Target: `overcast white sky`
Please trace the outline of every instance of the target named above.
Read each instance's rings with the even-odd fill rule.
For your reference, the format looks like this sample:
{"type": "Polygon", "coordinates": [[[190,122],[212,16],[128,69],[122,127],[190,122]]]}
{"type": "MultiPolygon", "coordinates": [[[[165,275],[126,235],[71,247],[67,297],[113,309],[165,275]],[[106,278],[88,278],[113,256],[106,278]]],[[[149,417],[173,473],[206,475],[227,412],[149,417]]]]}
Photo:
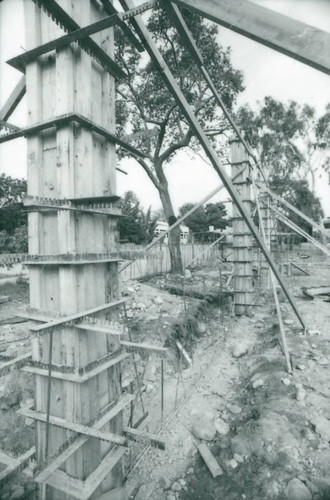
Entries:
{"type": "MultiPolygon", "coordinates": [[[[239,104],[249,103],[253,107],[268,94],[285,102],[292,99],[302,103],[309,103],[317,109],[318,113],[322,113],[326,104],[330,102],[330,77],[219,26],[220,40],[223,45],[232,47],[232,61],[234,66],[244,72],[246,90],[239,96],[239,104]]],[[[4,61],[22,52],[24,47],[24,29],[23,0],[4,0],[0,5],[0,104],[1,106],[20,77],[20,73],[6,65],[4,61]]],[[[196,157],[195,161],[183,153],[177,155],[170,165],[166,166],[172,198],[176,208],[186,202],[196,202],[211,191],[220,180],[213,170],[196,157]]],[[[330,32],[330,0],[255,0],[255,2],[309,24],[330,32]]],[[[152,205],[154,209],[160,206],[158,194],[144,173],[134,160],[127,160],[122,164],[129,173],[128,177],[118,173],[118,194],[122,195],[126,190],[131,189],[136,192],[144,206],[152,205]]],[[[20,177],[26,177],[25,140],[21,139],[0,146],[0,173],[4,172],[9,175],[20,177]]],[[[25,105],[24,100],[9,121],[18,125],[25,125],[25,105]]],[[[329,206],[325,208],[330,215],[330,193],[328,188],[329,206]]]]}

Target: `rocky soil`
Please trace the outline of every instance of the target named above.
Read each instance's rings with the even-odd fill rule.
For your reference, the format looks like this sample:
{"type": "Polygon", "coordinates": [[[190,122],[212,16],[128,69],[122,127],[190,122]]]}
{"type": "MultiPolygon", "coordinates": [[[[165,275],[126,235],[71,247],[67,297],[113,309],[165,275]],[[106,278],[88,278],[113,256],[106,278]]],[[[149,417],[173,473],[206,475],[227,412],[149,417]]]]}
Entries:
{"type": "MultiPolygon", "coordinates": [[[[168,352],[163,364],[164,374],[163,414],[161,410],[161,361],[157,355],[141,353],[134,355],[140,381],[139,388],[143,398],[144,410],[150,414],[142,426],[166,439],[166,451],[150,448],[145,453],[143,444],[134,444],[126,458],[125,470],[129,473],[127,484],[127,497],[136,500],[190,500],[235,499],[330,500],[330,388],[329,377],[330,355],[330,304],[319,298],[310,301],[302,292],[302,287],[329,285],[330,265],[317,254],[313,254],[308,264],[311,277],[303,276],[298,270],[289,280],[290,288],[307,324],[308,332],[302,329],[289,305],[281,298],[281,304],[294,374],[287,374],[284,356],[279,346],[279,331],[274,303],[270,290],[261,294],[249,317],[233,317],[231,313],[231,290],[224,287],[228,276],[223,275],[223,286],[219,285],[219,270],[217,265],[187,273],[185,278],[155,278],[145,283],[123,282],[122,293],[130,298],[127,310],[130,334],[133,341],[168,347],[168,352]],[[200,442],[206,443],[220,466],[222,473],[213,479],[195,445],[200,442]]],[[[15,412],[32,397],[32,384],[16,370],[0,378],[0,449],[14,456],[21,454],[33,444],[33,429],[15,412]]],[[[23,285],[0,287],[0,295],[9,295],[11,300],[0,305],[0,354],[8,358],[29,350],[28,333],[29,323],[1,325],[1,319],[15,316],[28,302],[27,287],[23,285]]],[[[31,499],[33,485],[20,474],[0,491],[0,499],[31,499]]],[[[125,390],[130,390],[130,382],[138,390],[133,360],[122,368],[125,390]]],[[[138,396],[134,412],[133,423],[138,421],[144,413],[138,396]]]]}

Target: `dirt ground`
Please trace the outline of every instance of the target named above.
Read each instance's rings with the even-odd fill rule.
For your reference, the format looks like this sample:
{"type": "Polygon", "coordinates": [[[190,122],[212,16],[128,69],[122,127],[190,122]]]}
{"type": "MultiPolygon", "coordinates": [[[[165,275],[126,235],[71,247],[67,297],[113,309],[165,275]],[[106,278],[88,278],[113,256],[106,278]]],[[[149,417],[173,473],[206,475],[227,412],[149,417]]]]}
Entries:
{"type": "MultiPolygon", "coordinates": [[[[134,444],[126,457],[127,497],[135,500],[218,499],[230,500],[243,499],[330,500],[330,387],[329,376],[330,354],[330,303],[320,298],[308,299],[302,292],[302,287],[330,285],[330,265],[320,254],[307,247],[296,252],[295,262],[309,271],[311,276],[304,276],[297,270],[287,281],[307,326],[307,332],[302,329],[289,305],[280,294],[282,310],[294,374],[287,374],[285,360],[278,341],[279,333],[276,311],[270,290],[262,290],[249,317],[233,317],[229,292],[219,282],[219,270],[217,262],[207,268],[192,271],[181,284],[183,293],[179,296],[167,292],[169,280],[157,277],[145,283],[123,282],[122,293],[130,297],[128,312],[130,332],[135,342],[144,341],[169,348],[164,363],[164,405],[161,413],[161,360],[154,355],[135,354],[135,360],[141,383],[140,388],[149,418],[143,425],[151,432],[158,433],[166,440],[166,451],[134,444]],[[206,443],[220,466],[222,474],[213,479],[195,445],[197,441],[206,443]],[[188,291],[198,288],[203,292],[199,299],[188,291]],[[308,253],[309,259],[301,259],[299,255],[308,253]],[[184,354],[178,347],[177,341],[184,347],[184,354]],[[196,436],[205,437],[203,441],[197,440],[196,436]]],[[[15,456],[24,452],[33,444],[33,429],[15,411],[33,396],[33,383],[14,370],[0,378],[0,449],[15,456]]],[[[0,354],[8,359],[29,349],[28,336],[29,323],[0,325],[0,354]]],[[[12,317],[25,308],[28,301],[27,285],[6,285],[0,288],[0,295],[10,295],[11,301],[0,305],[0,320],[12,317]]],[[[33,486],[20,474],[0,491],[1,500],[32,498],[33,486]]],[[[123,381],[126,388],[134,377],[134,360],[123,366],[123,381]]],[[[143,413],[138,396],[132,423],[137,422],[143,413]]]]}

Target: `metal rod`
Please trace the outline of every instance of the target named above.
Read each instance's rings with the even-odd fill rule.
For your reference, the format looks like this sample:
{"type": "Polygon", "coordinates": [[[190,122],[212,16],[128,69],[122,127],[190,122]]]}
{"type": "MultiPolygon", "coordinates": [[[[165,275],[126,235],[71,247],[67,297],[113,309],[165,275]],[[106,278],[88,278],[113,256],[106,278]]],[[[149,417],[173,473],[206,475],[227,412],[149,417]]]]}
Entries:
{"type": "Polygon", "coordinates": [[[164,361],[165,360],[161,359],[161,421],[163,424],[164,410],[164,361]]]}
{"type": "Polygon", "coordinates": [[[47,384],[48,382],[47,391],[47,403],[46,426],[46,430],[45,453],[45,459],[47,459],[49,451],[49,442],[50,420],[50,413],[51,391],[51,382],[52,362],[52,358],[53,336],[53,331],[50,332],[49,343],[48,368],[48,379],[47,384]]]}

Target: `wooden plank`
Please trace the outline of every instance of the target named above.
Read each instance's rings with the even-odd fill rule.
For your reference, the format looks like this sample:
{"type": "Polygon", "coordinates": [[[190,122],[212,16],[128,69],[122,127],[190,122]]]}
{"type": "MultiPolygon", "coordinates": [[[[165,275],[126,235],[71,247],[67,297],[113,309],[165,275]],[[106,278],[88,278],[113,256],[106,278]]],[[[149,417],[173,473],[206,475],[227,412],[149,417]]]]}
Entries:
{"type": "MultiPolygon", "coordinates": [[[[60,417],[50,416],[48,421],[53,425],[74,432],[105,441],[112,443],[121,445],[125,445],[127,441],[123,436],[116,435],[110,432],[105,432],[95,428],[96,427],[89,427],[75,422],[71,422],[61,418],[60,417]]],[[[26,417],[45,423],[48,416],[44,413],[29,409],[25,408],[21,408],[16,412],[23,415],[26,417]]]]}
{"type": "Polygon", "coordinates": [[[19,312],[18,317],[27,319],[27,320],[43,322],[43,323],[47,323],[51,321],[53,321],[54,318],[50,318],[48,315],[46,316],[40,314],[34,313],[20,313],[19,312]]]}
{"type": "Polygon", "coordinates": [[[242,35],[325,73],[330,75],[330,58],[328,49],[330,45],[330,33],[319,29],[264,7],[248,0],[241,1],[223,0],[172,0],[178,5],[189,9],[208,19],[242,35]]]}
{"type": "Polygon", "coordinates": [[[110,257],[106,258],[102,258],[98,259],[92,258],[89,260],[74,260],[70,261],[64,260],[50,260],[28,261],[30,260],[24,261],[24,265],[29,266],[66,266],[87,265],[98,264],[102,263],[117,262],[123,260],[119,257],[110,257]]]}
{"type": "Polygon", "coordinates": [[[165,439],[159,437],[159,436],[140,430],[130,427],[124,427],[123,430],[124,435],[129,439],[135,441],[139,441],[147,443],[152,446],[159,449],[165,450],[166,446],[166,442],[165,439]]]}
{"type": "Polygon", "coordinates": [[[120,343],[127,351],[131,352],[146,351],[151,352],[157,355],[162,358],[165,358],[168,350],[167,348],[155,346],[145,343],[138,343],[125,341],[121,341],[120,343]]]}
{"type": "Polygon", "coordinates": [[[297,269],[303,273],[304,275],[311,276],[310,273],[309,273],[296,264],[294,262],[290,261],[290,264],[297,269]]]}
{"type": "Polygon", "coordinates": [[[38,326],[34,327],[30,327],[32,332],[37,333],[44,332],[66,323],[75,321],[87,316],[93,315],[110,309],[118,306],[128,301],[128,298],[123,298],[118,300],[81,312],[68,316],[62,317],[64,318],[55,319],[50,322],[43,325],[38,326]]]}
{"type": "Polygon", "coordinates": [[[0,374],[4,375],[3,374],[3,372],[15,366],[19,367],[18,366],[26,363],[28,359],[32,358],[31,357],[31,353],[30,351],[28,352],[23,354],[15,358],[8,361],[6,361],[0,362],[0,374]]]}
{"type": "MultiPolygon", "coordinates": [[[[83,495],[80,500],[88,500],[104,479],[109,473],[118,463],[122,458],[127,450],[123,447],[115,446],[117,447],[112,448],[109,453],[105,456],[99,465],[88,477],[84,482],[83,495]]],[[[111,491],[108,491],[109,497],[111,499],[111,491]]]]}
{"type": "Polygon", "coordinates": [[[69,498],[73,496],[78,499],[81,499],[84,492],[84,482],[71,476],[60,470],[56,470],[47,480],[47,484],[55,489],[63,492],[67,494],[69,498]]]}
{"type": "Polygon", "coordinates": [[[0,120],[6,121],[10,117],[25,94],[26,90],[26,80],[24,75],[19,81],[2,107],[0,111],[0,120]]]}
{"type": "Polygon", "coordinates": [[[0,457],[0,462],[9,464],[7,468],[0,472],[0,484],[5,480],[7,481],[11,475],[15,474],[22,470],[31,459],[34,458],[36,450],[34,446],[22,455],[14,459],[13,457],[6,456],[2,451],[0,457]],[[5,457],[7,460],[7,462],[4,462],[5,457]]]}
{"type": "Polygon", "coordinates": [[[199,452],[208,468],[213,478],[215,478],[223,474],[223,471],[219,465],[217,461],[205,443],[197,443],[195,440],[194,443],[199,452]]]}
{"type": "Polygon", "coordinates": [[[117,337],[121,335],[123,333],[121,332],[106,326],[84,323],[80,323],[75,325],[75,327],[81,330],[84,330],[102,334],[104,333],[109,335],[113,335],[117,337]]]}
{"type": "MultiPolygon", "coordinates": [[[[63,380],[80,384],[84,383],[100,374],[106,370],[118,364],[128,358],[131,355],[128,353],[124,353],[101,363],[94,368],[87,371],[82,374],[76,373],[68,373],[64,371],[59,371],[53,368],[51,375],[53,379],[63,380]]],[[[27,365],[22,368],[22,371],[35,374],[41,376],[48,377],[48,370],[45,368],[41,368],[34,366],[27,365]]]]}
{"type": "Polygon", "coordinates": [[[122,148],[136,156],[144,158],[145,154],[133,147],[104,128],[92,122],[92,121],[78,113],[68,113],[45,121],[23,128],[18,131],[6,134],[0,137],[0,144],[18,138],[31,135],[34,135],[44,130],[54,127],[61,127],[75,121],[87,129],[92,131],[100,135],[109,141],[119,145],[122,148]]]}
{"type": "MultiPolygon", "coordinates": [[[[41,471],[34,477],[34,481],[40,483],[45,482],[50,475],[61,466],[77,451],[88,441],[89,437],[87,436],[79,436],[74,442],[69,445],[66,449],[55,458],[41,471]]],[[[135,397],[135,396],[128,394],[121,398],[118,403],[101,417],[93,426],[96,429],[100,429],[104,426],[130,403],[135,397]]]]}

